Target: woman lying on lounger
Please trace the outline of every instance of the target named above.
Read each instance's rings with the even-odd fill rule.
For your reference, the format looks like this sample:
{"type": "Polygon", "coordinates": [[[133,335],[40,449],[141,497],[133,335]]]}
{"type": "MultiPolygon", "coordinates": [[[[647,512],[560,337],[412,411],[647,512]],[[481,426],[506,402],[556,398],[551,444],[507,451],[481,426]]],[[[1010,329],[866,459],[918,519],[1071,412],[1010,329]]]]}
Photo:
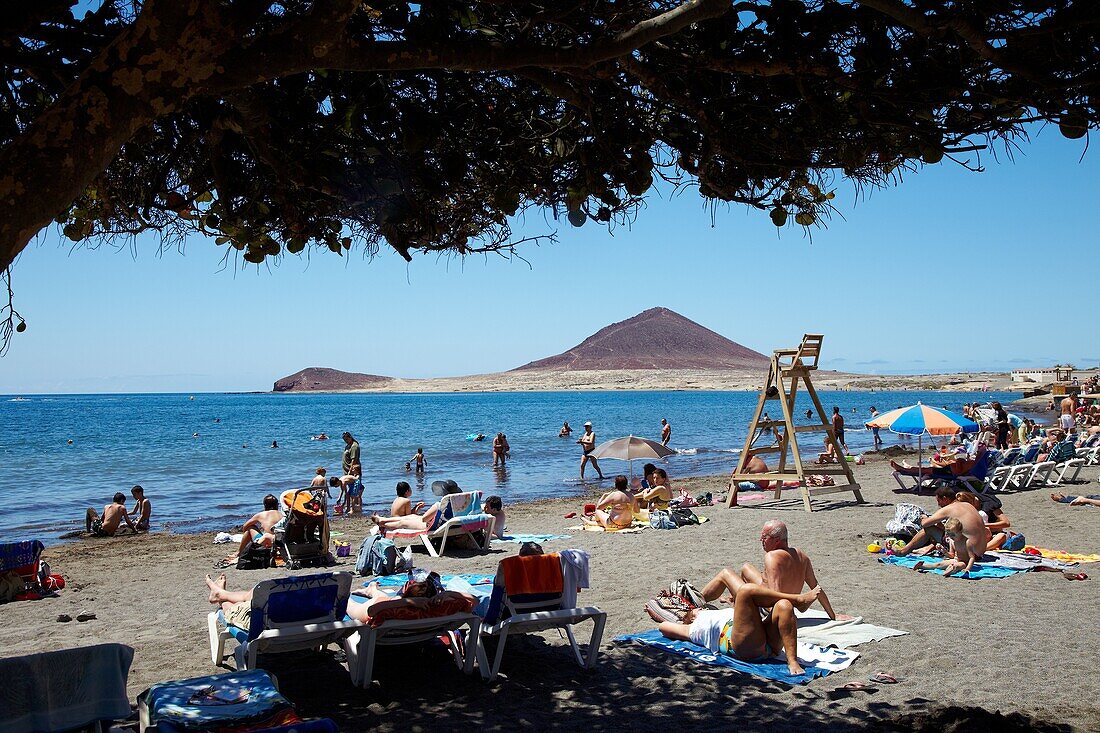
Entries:
{"type": "Polygon", "coordinates": [[[688,641],[746,662],[754,662],[776,656],[786,648],[788,670],[793,675],[801,675],[805,671],[797,661],[797,624],[794,610],[805,611],[821,594],[820,586],[801,594],[786,594],[752,583],[746,583],[737,588],[733,609],[695,611],[684,619],[689,624],[666,622],[660,623],[659,630],[668,639],[688,641]],[[769,609],[762,619],[761,609],[769,609]]]}
{"type": "Polygon", "coordinates": [[[440,507],[439,501],[429,507],[423,514],[412,513],[401,516],[387,517],[375,514],[369,518],[384,531],[397,529],[428,530],[433,524],[440,507]]]}
{"type": "Polygon", "coordinates": [[[408,581],[398,594],[390,594],[380,588],[377,582],[372,582],[364,589],[353,591],[352,595],[364,595],[369,599],[363,603],[349,603],[347,609],[348,617],[365,622],[381,611],[391,608],[405,608],[424,609],[428,608],[428,600],[433,598],[437,601],[449,598],[466,600],[470,609],[478,603],[474,597],[460,592],[443,590],[437,576],[423,581],[408,581]]]}

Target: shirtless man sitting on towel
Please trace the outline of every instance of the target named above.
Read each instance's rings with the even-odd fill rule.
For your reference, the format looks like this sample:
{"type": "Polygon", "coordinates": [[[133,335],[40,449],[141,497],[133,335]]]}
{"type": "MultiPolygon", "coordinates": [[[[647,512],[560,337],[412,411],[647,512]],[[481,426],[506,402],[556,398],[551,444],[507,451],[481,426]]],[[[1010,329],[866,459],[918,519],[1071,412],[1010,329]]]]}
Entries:
{"type": "Polygon", "coordinates": [[[741,583],[734,595],[734,608],[714,611],[704,610],[695,613],[689,624],[661,623],[658,630],[667,638],[691,642],[742,661],[753,662],[776,656],[785,649],[789,673],[800,676],[805,670],[797,660],[797,625],[794,609],[804,611],[822,595],[819,587],[802,594],[781,593],[754,583],[741,583]],[[762,609],[770,611],[763,615],[762,609]]]}
{"type": "MultiPolygon", "coordinates": [[[[770,520],[763,525],[761,532],[761,543],[765,552],[763,573],[750,563],[744,563],[738,573],[729,568],[724,569],[703,588],[702,593],[705,600],[709,602],[719,599],[725,591],[729,591],[731,604],[743,584],[756,584],[784,594],[799,594],[804,587],[815,588],[819,586],[810,558],[804,551],[789,546],[787,526],[779,520],[770,520]]],[[[821,591],[818,596],[822,607],[831,619],[835,619],[836,615],[825,592],[821,591]]]]}
{"type": "Polygon", "coordinates": [[[948,518],[958,519],[961,525],[962,533],[966,539],[966,552],[978,562],[987,549],[990,533],[977,509],[966,501],[957,501],[957,491],[953,488],[944,486],[937,489],[935,496],[939,509],[935,513],[921,521],[922,528],[904,548],[894,551],[898,555],[906,555],[926,545],[935,543],[945,545],[943,525],[948,518]]]}

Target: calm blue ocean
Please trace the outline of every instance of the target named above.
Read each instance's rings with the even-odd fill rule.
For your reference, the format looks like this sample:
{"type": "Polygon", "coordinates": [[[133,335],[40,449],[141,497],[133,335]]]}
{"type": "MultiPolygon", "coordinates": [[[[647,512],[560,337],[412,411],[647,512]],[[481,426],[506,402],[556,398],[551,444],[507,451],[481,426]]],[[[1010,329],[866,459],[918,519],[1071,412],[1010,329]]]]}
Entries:
{"type": "MultiPolygon", "coordinates": [[[[593,421],[599,441],[630,434],[658,439],[662,416],[673,425],[672,446],[682,452],[666,461],[671,477],[729,472],[733,467],[758,395],[739,392],[573,392],[563,393],[286,395],[282,394],[35,395],[0,397],[0,491],[8,498],[0,519],[0,537],[50,539],[80,526],[87,506],[101,510],[113,493],[141,483],[154,506],[154,528],[185,532],[231,528],[258,509],[264,494],[307,485],[319,465],[339,474],[345,429],[361,441],[366,489],[364,509],[388,507],[396,481],[410,480],[416,498],[430,500],[430,481],[453,477],[462,487],[500,494],[506,501],[577,494],[580,449],[573,440],[556,437],[564,419],[579,432],[585,420],[593,421]],[[511,446],[511,459],[503,472],[491,467],[491,437],[505,431],[511,446]],[[429,468],[423,479],[405,473],[404,464],[423,446],[429,468]],[[480,432],[488,436],[485,442],[466,441],[465,435],[480,432]],[[313,442],[310,437],[324,431],[333,439],[313,442]]],[[[965,400],[1013,399],[1014,394],[911,392],[822,392],[825,409],[838,405],[849,423],[847,443],[854,453],[871,445],[871,433],[860,429],[872,404],[881,411],[918,402],[958,410],[965,400]]],[[[625,462],[606,461],[601,465],[606,476],[628,471],[625,462]]],[[[797,414],[806,411],[810,400],[802,395],[797,414]]],[[[778,403],[772,402],[772,417],[778,417],[778,403]]]]}

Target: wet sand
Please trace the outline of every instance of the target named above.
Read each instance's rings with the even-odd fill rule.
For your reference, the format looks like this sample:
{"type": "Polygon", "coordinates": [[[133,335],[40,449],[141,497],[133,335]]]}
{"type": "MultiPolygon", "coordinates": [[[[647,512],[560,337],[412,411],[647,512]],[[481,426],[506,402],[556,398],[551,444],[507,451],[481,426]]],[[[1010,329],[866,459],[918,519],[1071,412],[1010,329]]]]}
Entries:
{"type": "MultiPolygon", "coordinates": [[[[267,666],[277,675],[281,689],[307,714],[332,716],[343,730],[589,730],[593,729],[797,731],[824,724],[834,731],[911,730],[1084,731],[1100,730],[1100,677],[1095,666],[1100,569],[1085,568],[1091,580],[1071,583],[1056,573],[1028,573],[1001,580],[953,580],[881,565],[864,548],[892,515],[895,501],[914,501],[932,510],[933,498],[895,495],[887,464],[877,460],[855,468],[868,503],[858,506],[840,494],[821,498],[813,515],[804,512],[795,492],[778,503],[699,509],[712,521],[697,527],[617,536],[575,531],[571,540],[544,543],[548,551],[578,546],[591,552],[593,588],[580,598],[609,612],[600,665],[591,674],[576,667],[556,633],[510,640],[500,679],[490,684],[462,676],[440,651],[429,647],[380,649],[372,690],[354,690],[331,652],[273,656],[267,666]],[[911,634],[857,647],[862,655],[850,669],[793,689],[639,647],[614,644],[613,636],[655,627],[643,609],[645,601],[675,578],[686,577],[701,585],[722,567],[760,561],[759,527],[773,516],[788,522],[792,544],[808,551],[836,610],[911,634]],[[903,679],[899,684],[849,692],[841,687],[883,669],[903,679]]],[[[108,641],[130,644],[137,650],[129,681],[132,698],[154,682],[212,673],[206,625],[207,593],[201,578],[232,546],[212,544],[212,535],[157,535],[81,541],[48,549],[47,559],[69,582],[58,598],[4,605],[0,642],[7,656],[108,641]],[[57,615],[91,611],[98,617],[88,622],[56,623],[57,615]]],[[[1100,552],[1100,510],[1055,504],[1039,490],[1004,496],[1005,511],[1031,544],[1080,552],[1100,552]]],[[[562,518],[584,502],[573,497],[506,507],[511,532],[558,533],[578,521],[562,518]]],[[[498,544],[486,556],[464,551],[437,560],[417,552],[417,565],[442,572],[493,572],[499,559],[518,550],[515,544],[498,544]]],[[[333,528],[356,547],[369,528],[363,517],[334,521],[333,528]]],[[[290,571],[229,571],[229,588],[241,588],[290,571]]],[[[692,493],[725,491],[723,476],[684,481],[692,493]]],[[[1097,493],[1097,468],[1081,472],[1092,486],[1068,487],[1075,493],[1097,493]]],[[[342,558],[341,570],[351,570],[355,558],[342,558]]]]}

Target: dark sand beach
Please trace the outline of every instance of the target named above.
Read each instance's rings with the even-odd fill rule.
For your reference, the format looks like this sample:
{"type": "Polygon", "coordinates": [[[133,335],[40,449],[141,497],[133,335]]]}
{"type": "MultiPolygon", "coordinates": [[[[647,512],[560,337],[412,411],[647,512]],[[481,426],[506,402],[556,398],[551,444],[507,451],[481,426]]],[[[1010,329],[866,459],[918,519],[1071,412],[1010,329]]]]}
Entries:
{"type": "MultiPolygon", "coordinates": [[[[510,641],[500,678],[489,684],[461,675],[439,649],[381,649],[371,690],[354,689],[331,651],[268,658],[281,688],[308,715],[332,716],[343,730],[587,730],[591,729],[797,731],[825,725],[829,730],[1092,731],[1100,729],[1100,678],[1095,667],[1100,567],[1085,582],[1069,582],[1060,573],[1029,573],[999,580],[952,580],[881,565],[864,549],[904,499],[934,509],[933,498],[895,495],[887,463],[876,459],[855,469],[869,503],[861,506],[841,498],[820,501],[814,514],[805,513],[795,494],[779,503],[698,510],[712,520],[697,527],[620,536],[575,531],[571,540],[544,543],[548,551],[578,546],[591,552],[593,588],[581,594],[583,601],[608,611],[608,624],[599,665],[594,672],[580,671],[555,633],[510,641]],[[722,567],[760,561],[759,528],[773,516],[788,522],[792,544],[807,550],[836,609],[910,634],[858,647],[861,656],[850,669],[793,689],[641,647],[615,644],[613,636],[655,627],[643,609],[645,601],[675,578],[685,577],[700,585],[722,567]],[[902,678],[898,684],[851,691],[842,687],[881,670],[902,678]]],[[[49,548],[46,558],[69,582],[59,598],[5,605],[0,640],[8,656],[108,641],[131,644],[137,651],[129,679],[131,698],[154,682],[212,673],[206,625],[207,593],[201,578],[231,548],[212,544],[212,535],[158,535],[83,541],[49,548]],[[96,620],[58,623],[57,615],[95,612],[96,620]]],[[[1004,496],[1005,511],[1030,544],[1079,552],[1097,552],[1100,510],[1055,504],[1044,489],[1004,496]]],[[[572,497],[507,507],[510,531],[550,534],[577,522],[562,518],[582,502],[572,497]]],[[[492,572],[500,558],[517,550],[516,544],[498,544],[485,556],[462,551],[438,560],[417,552],[417,564],[443,573],[492,572]]],[[[288,571],[229,571],[229,588],[240,588],[288,571]]],[[[362,518],[333,522],[356,547],[370,524],[362,518]]],[[[723,476],[684,481],[692,492],[725,490],[723,476]]],[[[1082,471],[1095,493],[1098,469],[1082,471]]],[[[353,557],[334,569],[352,570],[353,557]]]]}

